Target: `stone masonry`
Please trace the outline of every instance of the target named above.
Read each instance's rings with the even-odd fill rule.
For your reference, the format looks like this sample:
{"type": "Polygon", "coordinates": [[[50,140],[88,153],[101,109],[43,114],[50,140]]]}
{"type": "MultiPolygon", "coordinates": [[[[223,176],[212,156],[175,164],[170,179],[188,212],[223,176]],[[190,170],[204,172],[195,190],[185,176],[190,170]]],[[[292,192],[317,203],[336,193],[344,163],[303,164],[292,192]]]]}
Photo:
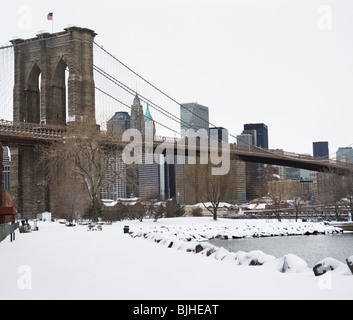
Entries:
{"type": "MultiPolygon", "coordinates": [[[[15,59],[15,78],[13,108],[14,121],[64,126],[68,123],[83,122],[91,124],[95,123],[95,86],[93,74],[93,47],[95,32],[86,28],[70,27],[61,32],[52,34],[48,33],[39,34],[34,38],[25,40],[21,39],[13,40],[15,59]]],[[[19,213],[28,217],[38,213],[50,210],[50,199],[52,191],[48,184],[45,166],[40,164],[38,152],[34,149],[19,145],[11,146],[12,159],[11,172],[11,193],[14,198],[19,213]]]]}

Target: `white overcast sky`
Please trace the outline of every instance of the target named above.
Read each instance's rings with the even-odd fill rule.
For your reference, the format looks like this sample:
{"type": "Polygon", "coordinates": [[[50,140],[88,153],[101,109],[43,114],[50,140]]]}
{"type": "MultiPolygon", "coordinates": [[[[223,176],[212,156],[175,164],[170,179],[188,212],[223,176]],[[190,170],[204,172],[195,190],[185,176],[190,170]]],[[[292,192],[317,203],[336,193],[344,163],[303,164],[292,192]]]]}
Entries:
{"type": "Polygon", "coordinates": [[[210,108],[210,121],[216,125],[226,127],[234,135],[241,133],[244,124],[262,122],[268,125],[270,149],[278,148],[300,153],[312,153],[312,141],[329,141],[330,153],[335,153],[338,147],[353,145],[353,1],[349,0],[143,0],[88,0],[84,1],[50,0],[12,0],[3,3],[0,13],[0,44],[6,43],[14,37],[27,38],[35,36],[39,30],[51,31],[51,23],[46,20],[47,12],[54,12],[54,32],[60,31],[68,25],[91,28],[97,32],[96,42],[102,45],[133,69],[141,74],[181,103],[197,102],[210,108]]]}

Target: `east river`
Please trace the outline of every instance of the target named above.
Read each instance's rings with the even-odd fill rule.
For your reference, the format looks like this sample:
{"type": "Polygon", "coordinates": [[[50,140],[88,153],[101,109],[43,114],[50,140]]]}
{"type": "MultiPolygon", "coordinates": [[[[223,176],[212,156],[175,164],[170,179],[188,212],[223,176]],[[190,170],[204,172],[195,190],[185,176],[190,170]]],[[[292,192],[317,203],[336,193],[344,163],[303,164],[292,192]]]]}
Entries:
{"type": "Polygon", "coordinates": [[[210,240],[209,242],[216,246],[224,248],[231,252],[243,251],[247,252],[255,250],[260,250],[265,253],[279,258],[287,254],[294,254],[306,261],[309,267],[313,267],[321,260],[328,257],[331,257],[345,263],[346,258],[353,255],[353,233],[346,233],[342,234],[299,236],[283,236],[259,238],[252,238],[225,240],[217,239],[210,240]]]}

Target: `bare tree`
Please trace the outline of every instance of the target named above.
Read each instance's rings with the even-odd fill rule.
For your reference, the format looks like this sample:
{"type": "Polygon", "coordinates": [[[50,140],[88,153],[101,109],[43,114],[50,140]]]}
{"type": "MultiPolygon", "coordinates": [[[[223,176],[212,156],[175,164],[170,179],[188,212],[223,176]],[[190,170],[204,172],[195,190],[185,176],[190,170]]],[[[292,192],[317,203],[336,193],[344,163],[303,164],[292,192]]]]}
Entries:
{"type": "Polygon", "coordinates": [[[214,220],[217,220],[218,216],[218,209],[221,201],[230,201],[235,202],[237,199],[237,188],[238,182],[236,161],[231,161],[230,169],[227,175],[212,175],[212,170],[213,166],[210,164],[205,164],[185,165],[182,174],[182,183],[186,185],[190,183],[194,187],[192,192],[194,192],[196,201],[203,203],[204,207],[212,214],[214,220]],[[211,203],[210,207],[205,203],[211,203]]]}
{"type": "Polygon", "coordinates": [[[40,148],[43,160],[47,164],[49,175],[53,177],[57,176],[58,172],[66,172],[66,174],[84,184],[91,203],[92,213],[92,220],[97,221],[100,204],[100,196],[102,189],[110,183],[114,182],[122,173],[112,160],[118,156],[117,140],[113,134],[103,133],[94,126],[86,124],[76,125],[69,130],[62,141],[54,143],[49,146],[40,148]],[[107,176],[106,172],[109,172],[109,176],[107,176]]]}
{"type": "Polygon", "coordinates": [[[128,209],[128,207],[127,206],[120,202],[119,202],[113,207],[111,207],[105,208],[103,218],[104,221],[119,221],[129,218],[128,209]]]}
{"type": "Polygon", "coordinates": [[[269,193],[268,192],[267,197],[262,197],[262,198],[265,202],[271,209],[273,214],[275,215],[279,222],[281,222],[281,203],[283,199],[283,196],[281,188],[280,190],[279,188],[275,194],[269,193]],[[266,200],[269,199],[270,199],[270,201],[266,200]]]}
{"type": "Polygon", "coordinates": [[[66,179],[59,183],[55,189],[55,193],[53,197],[53,205],[56,212],[57,212],[56,217],[65,219],[69,221],[77,220],[80,216],[82,217],[89,200],[83,184],[71,179],[66,179]]]}
{"type": "Polygon", "coordinates": [[[139,200],[136,204],[129,206],[127,206],[128,212],[128,217],[133,220],[134,219],[139,219],[140,222],[143,222],[143,217],[146,212],[146,209],[144,204],[140,201],[139,200]]]}
{"type": "Polygon", "coordinates": [[[293,203],[295,212],[295,216],[296,222],[298,219],[298,215],[302,212],[306,201],[310,199],[311,197],[311,195],[308,185],[300,183],[293,191],[294,197],[294,201],[293,203]]]}
{"type": "Polygon", "coordinates": [[[344,198],[346,194],[343,183],[343,177],[336,174],[332,172],[328,171],[320,174],[319,189],[319,199],[320,203],[327,207],[333,207],[338,221],[339,217],[340,207],[342,203],[342,198],[344,198]]]}
{"type": "Polygon", "coordinates": [[[165,206],[161,201],[161,199],[159,195],[157,193],[154,197],[152,194],[152,196],[148,198],[143,201],[146,211],[146,213],[148,213],[154,218],[154,222],[157,222],[158,219],[163,217],[163,216],[165,212],[165,206]]]}
{"type": "Polygon", "coordinates": [[[353,174],[351,171],[351,173],[342,178],[342,194],[343,196],[341,200],[341,205],[345,207],[352,213],[353,211],[353,174]]]}

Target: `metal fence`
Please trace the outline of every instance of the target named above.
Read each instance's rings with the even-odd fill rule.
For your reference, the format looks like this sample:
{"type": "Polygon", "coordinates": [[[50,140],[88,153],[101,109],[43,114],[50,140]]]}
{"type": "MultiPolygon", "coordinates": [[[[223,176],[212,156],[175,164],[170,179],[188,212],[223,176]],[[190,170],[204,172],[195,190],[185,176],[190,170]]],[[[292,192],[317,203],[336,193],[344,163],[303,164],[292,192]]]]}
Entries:
{"type": "Polygon", "coordinates": [[[13,234],[19,227],[19,222],[18,222],[14,224],[1,224],[0,227],[0,242],[1,242],[6,239],[9,235],[13,234]]]}

